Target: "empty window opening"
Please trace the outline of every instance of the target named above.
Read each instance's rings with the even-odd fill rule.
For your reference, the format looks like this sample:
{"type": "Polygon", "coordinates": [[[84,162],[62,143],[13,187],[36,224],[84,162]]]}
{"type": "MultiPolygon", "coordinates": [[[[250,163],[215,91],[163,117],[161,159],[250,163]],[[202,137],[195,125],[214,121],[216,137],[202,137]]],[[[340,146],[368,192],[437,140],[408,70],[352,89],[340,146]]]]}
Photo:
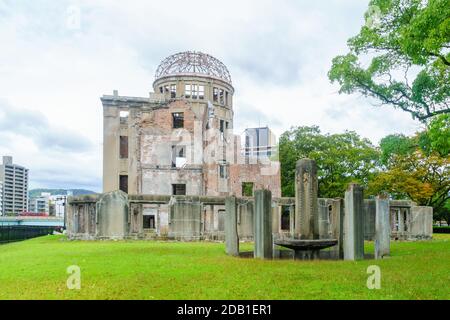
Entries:
{"type": "Polygon", "coordinates": [[[128,136],[120,136],[120,158],[123,159],[127,159],[128,157],[128,136]]]}
{"type": "Polygon", "coordinates": [[[227,90],[225,93],[225,105],[228,105],[228,102],[229,94],[227,90]]]}
{"type": "Polygon", "coordinates": [[[172,114],[173,122],[173,128],[183,128],[184,126],[184,113],[174,113],[172,114]]]}
{"type": "Polygon", "coordinates": [[[224,164],[220,164],[222,165],[219,165],[219,174],[220,178],[225,179],[229,178],[228,177],[228,166],[224,164]]]}
{"type": "Polygon", "coordinates": [[[193,84],[192,87],[192,97],[193,99],[197,99],[198,97],[198,85],[193,84]]]}
{"type": "Polygon", "coordinates": [[[146,229],[155,229],[155,216],[153,215],[143,215],[143,228],[146,229]]]}
{"type": "Polygon", "coordinates": [[[191,90],[191,86],[190,84],[186,84],[185,87],[185,96],[186,98],[190,98],[191,96],[192,91],[191,90]]]}
{"type": "Polygon", "coordinates": [[[198,89],[198,93],[199,99],[203,100],[205,96],[205,87],[203,85],[199,85],[198,89]]]}
{"type": "Polygon", "coordinates": [[[186,184],[172,184],[172,194],[175,195],[186,195],[186,184]]]}
{"type": "Polygon", "coordinates": [[[254,184],[253,182],[243,182],[242,185],[242,196],[249,197],[253,196],[253,192],[254,184]]]}
{"type": "Polygon", "coordinates": [[[288,206],[282,206],[281,221],[281,230],[290,230],[290,207],[288,206]]]}
{"type": "Polygon", "coordinates": [[[128,111],[123,110],[119,112],[120,119],[121,118],[128,118],[129,115],[129,111],[128,111]]]}
{"type": "Polygon", "coordinates": [[[213,102],[218,102],[219,90],[218,88],[214,87],[213,90],[213,102]]]}
{"type": "Polygon", "coordinates": [[[128,193],[128,175],[120,175],[119,178],[119,189],[124,192],[127,193],[128,193]]]}
{"type": "Polygon", "coordinates": [[[224,102],[224,91],[225,90],[221,89],[219,91],[219,100],[220,104],[222,104],[223,106],[224,102]]]}
{"type": "Polygon", "coordinates": [[[186,158],[186,147],[184,146],[172,146],[172,167],[175,168],[181,168],[185,166],[187,161],[186,158]]]}
{"type": "Polygon", "coordinates": [[[176,86],[177,85],[174,84],[170,85],[170,94],[171,98],[175,98],[176,96],[176,86]]]}

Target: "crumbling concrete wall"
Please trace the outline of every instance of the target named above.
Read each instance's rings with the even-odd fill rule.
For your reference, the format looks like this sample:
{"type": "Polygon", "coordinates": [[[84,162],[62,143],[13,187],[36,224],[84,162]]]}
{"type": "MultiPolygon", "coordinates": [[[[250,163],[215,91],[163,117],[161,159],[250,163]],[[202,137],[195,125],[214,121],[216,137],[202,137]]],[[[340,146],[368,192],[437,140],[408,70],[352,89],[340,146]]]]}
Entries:
{"type": "Polygon", "coordinates": [[[96,205],[97,224],[96,233],[96,238],[119,239],[124,239],[129,234],[128,215],[128,198],[127,194],[121,191],[114,191],[103,194],[99,199],[96,205]]]}
{"type": "Polygon", "coordinates": [[[197,240],[201,240],[202,234],[201,203],[191,203],[177,202],[170,206],[169,230],[168,237],[172,239],[187,241],[197,240]]]}
{"type": "Polygon", "coordinates": [[[270,189],[274,197],[278,198],[281,197],[281,181],[279,169],[279,162],[272,161],[268,163],[246,164],[234,164],[230,166],[230,174],[231,194],[235,195],[239,197],[243,196],[242,191],[242,183],[247,182],[253,182],[253,190],[264,189],[270,189]]]}
{"type": "Polygon", "coordinates": [[[238,233],[240,240],[244,241],[248,241],[253,240],[254,224],[254,200],[251,198],[245,198],[243,199],[239,199],[238,204],[238,233]]]}
{"type": "Polygon", "coordinates": [[[433,230],[433,207],[417,206],[412,206],[411,209],[411,224],[410,239],[431,239],[433,230]]]}

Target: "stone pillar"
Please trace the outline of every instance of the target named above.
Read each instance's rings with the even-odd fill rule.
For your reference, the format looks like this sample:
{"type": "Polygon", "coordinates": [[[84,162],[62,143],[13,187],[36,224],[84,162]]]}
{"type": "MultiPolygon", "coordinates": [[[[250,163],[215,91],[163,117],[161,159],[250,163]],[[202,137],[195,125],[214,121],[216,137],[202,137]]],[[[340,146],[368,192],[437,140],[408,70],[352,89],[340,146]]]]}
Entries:
{"type": "Polygon", "coordinates": [[[306,239],[319,239],[318,216],[318,201],[317,197],[318,193],[317,166],[315,160],[305,159],[297,161],[296,168],[295,199],[295,238],[306,239]]]}
{"type": "Polygon", "coordinates": [[[364,234],[365,240],[372,241],[376,240],[375,239],[375,232],[376,226],[375,228],[376,214],[376,205],[374,200],[370,199],[371,200],[364,200],[364,234]]]}
{"type": "Polygon", "coordinates": [[[358,260],[364,258],[364,227],[363,194],[363,188],[357,184],[350,184],[345,194],[345,205],[344,228],[344,260],[358,260]]]}
{"type": "Polygon", "coordinates": [[[332,206],[331,217],[331,226],[332,238],[338,240],[338,244],[331,248],[332,256],[336,259],[343,259],[344,257],[343,249],[344,227],[343,228],[344,222],[344,203],[343,199],[331,199],[332,206]]]}
{"type": "Polygon", "coordinates": [[[404,220],[402,215],[402,211],[403,210],[399,209],[398,208],[397,213],[398,229],[399,233],[403,233],[404,231],[404,220]]]}
{"type": "Polygon", "coordinates": [[[293,239],[294,238],[295,230],[295,212],[294,207],[295,206],[291,205],[289,207],[289,213],[290,231],[290,235],[293,239]]]}
{"type": "Polygon", "coordinates": [[[271,214],[272,210],[271,206],[272,202],[272,196],[270,190],[256,190],[254,194],[255,194],[254,237],[255,242],[254,257],[257,258],[268,259],[272,259],[273,242],[272,235],[272,219],[271,214]]]}
{"type": "Polygon", "coordinates": [[[226,212],[225,227],[225,236],[226,250],[226,254],[234,256],[239,256],[239,240],[237,226],[237,200],[235,196],[231,196],[226,198],[225,203],[226,212]]]}
{"type": "Polygon", "coordinates": [[[375,259],[380,259],[390,254],[390,233],[389,200],[384,197],[378,196],[376,200],[376,206],[375,229],[375,259]]]}
{"type": "Polygon", "coordinates": [[[433,223],[433,208],[424,206],[411,206],[411,228],[410,237],[414,239],[432,239],[433,223]]]}
{"type": "Polygon", "coordinates": [[[329,207],[327,199],[318,199],[318,227],[319,239],[330,239],[329,228],[329,207]]]}
{"type": "MultiPolygon", "coordinates": [[[[272,232],[273,242],[280,238],[281,216],[282,206],[275,202],[272,202],[272,232]]],[[[281,257],[281,253],[278,246],[273,243],[273,257],[274,259],[278,259],[281,257]]]]}

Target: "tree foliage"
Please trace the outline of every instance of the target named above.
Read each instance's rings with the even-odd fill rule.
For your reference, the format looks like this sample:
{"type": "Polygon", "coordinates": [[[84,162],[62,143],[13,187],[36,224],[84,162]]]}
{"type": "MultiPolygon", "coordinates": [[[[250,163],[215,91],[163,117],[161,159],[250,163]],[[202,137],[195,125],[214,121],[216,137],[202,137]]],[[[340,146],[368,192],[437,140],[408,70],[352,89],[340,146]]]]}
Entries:
{"type": "Polygon", "coordinates": [[[445,114],[436,117],[432,119],[428,126],[427,130],[419,134],[419,144],[421,148],[426,154],[430,154],[434,152],[438,154],[443,157],[450,155],[450,114],[445,114]]]}
{"type": "Polygon", "coordinates": [[[402,155],[404,156],[410,153],[415,150],[415,145],[414,140],[402,134],[392,134],[394,135],[389,135],[385,137],[380,141],[380,145],[381,153],[380,160],[383,165],[388,166],[393,160],[394,156],[398,155],[402,155]]]}
{"type": "Polygon", "coordinates": [[[330,81],[340,83],[340,93],[351,93],[358,92],[366,96],[373,97],[383,104],[390,105],[410,113],[415,118],[424,121],[436,115],[450,113],[449,99],[450,91],[450,0],[371,0],[368,12],[366,14],[366,25],[362,27],[358,35],[348,40],[350,52],[345,55],[335,57],[329,75],[330,81]]]}
{"type": "Polygon", "coordinates": [[[379,154],[378,150],[373,146],[369,140],[362,138],[354,132],[346,132],[342,134],[322,134],[317,126],[311,127],[297,127],[285,132],[280,138],[279,147],[281,170],[282,192],[284,196],[294,196],[295,192],[295,168],[297,160],[304,158],[308,158],[316,160],[318,168],[319,194],[320,197],[343,197],[345,191],[349,182],[356,182],[366,186],[374,174],[378,164],[379,154]]]}
{"type": "Polygon", "coordinates": [[[408,198],[416,202],[420,205],[431,206],[434,208],[435,216],[443,215],[447,212],[445,208],[450,199],[450,158],[441,147],[442,137],[442,133],[433,133],[431,128],[434,128],[439,125],[431,123],[427,131],[418,133],[416,136],[408,137],[401,135],[393,135],[385,137],[380,143],[381,155],[382,160],[385,170],[379,173],[369,184],[369,189],[372,194],[383,193],[388,193],[395,199],[403,199],[408,198]]]}

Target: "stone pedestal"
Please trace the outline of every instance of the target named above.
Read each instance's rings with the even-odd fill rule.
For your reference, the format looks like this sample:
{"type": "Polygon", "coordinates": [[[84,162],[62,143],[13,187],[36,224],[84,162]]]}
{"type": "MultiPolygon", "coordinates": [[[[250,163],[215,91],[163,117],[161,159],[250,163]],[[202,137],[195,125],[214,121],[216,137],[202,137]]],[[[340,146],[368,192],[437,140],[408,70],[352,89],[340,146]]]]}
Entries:
{"type": "Polygon", "coordinates": [[[272,211],[272,198],[271,191],[267,190],[255,190],[255,203],[254,226],[254,243],[255,241],[254,256],[255,258],[272,259],[273,255],[272,223],[272,219],[271,215],[272,211]]]}
{"type": "Polygon", "coordinates": [[[225,234],[226,254],[234,256],[239,256],[239,240],[237,226],[237,201],[236,197],[232,196],[233,197],[227,197],[225,201],[226,214],[225,223],[225,234]]]}
{"type": "Polygon", "coordinates": [[[363,195],[363,188],[357,184],[350,184],[345,194],[345,205],[344,228],[344,260],[357,260],[364,259],[364,228],[363,195]]]}
{"type": "Polygon", "coordinates": [[[390,228],[389,201],[387,198],[379,196],[376,200],[375,228],[375,259],[380,259],[390,254],[390,228]]]}
{"type": "Polygon", "coordinates": [[[318,201],[317,197],[318,193],[317,167],[315,161],[310,159],[303,159],[298,161],[297,160],[296,169],[295,194],[295,228],[294,237],[301,239],[319,239],[318,207],[318,201]]]}

